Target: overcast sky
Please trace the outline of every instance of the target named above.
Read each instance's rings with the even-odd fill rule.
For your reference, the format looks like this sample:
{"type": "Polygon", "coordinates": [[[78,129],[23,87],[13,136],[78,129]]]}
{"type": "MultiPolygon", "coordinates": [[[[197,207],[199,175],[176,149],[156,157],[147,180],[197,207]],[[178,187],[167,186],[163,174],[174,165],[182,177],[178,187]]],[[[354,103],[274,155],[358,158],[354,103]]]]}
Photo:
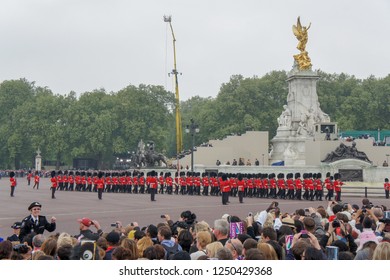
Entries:
{"type": "Polygon", "coordinates": [[[330,0],[324,1],[302,0],[199,0],[195,1],[173,0],[1,0],[0,10],[0,81],[23,78],[49,88],[56,94],[66,94],[73,90],[78,94],[98,88],[105,88],[108,92],[120,90],[128,85],[150,84],[163,86],[174,92],[172,79],[167,74],[173,67],[172,36],[167,25],[163,20],[163,15],[172,15],[172,22],[177,41],[177,69],[184,74],[179,77],[180,99],[185,101],[195,95],[216,97],[222,83],[228,82],[231,75],[241,74],[245,77],[261,76],[273,70],[290,70],[293,63],[293,55],[298,53],[296,47],[298,42],[291,31],[299,15],[304,26],[311,25],[307,47],[314,68],[330,73],[347,73],[363,79],[369,76],[386,77],[390,71],[390,0],[330,0]]]}

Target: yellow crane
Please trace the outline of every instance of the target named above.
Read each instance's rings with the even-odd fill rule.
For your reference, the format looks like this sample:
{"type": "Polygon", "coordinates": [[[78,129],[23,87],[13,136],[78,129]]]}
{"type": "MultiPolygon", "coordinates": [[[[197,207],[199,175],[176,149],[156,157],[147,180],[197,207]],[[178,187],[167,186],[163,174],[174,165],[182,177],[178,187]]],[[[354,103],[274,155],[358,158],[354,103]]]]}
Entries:
{"type": "Polygon", "coordinates": [[[174,68],[170,74],[174,75],[175,87],[175,96],[176,102],[175,102],[176,124],[176,146],[177,156],[181,153],[183,149],[182,132],[181,114],[180,109],[179,89],[178,82],[178,73],[176,65],[176,40],[171,22],[171,16],[164,16],[164,22],[169,23],[173,39],[173,44],[174,64],[174,68]]]}

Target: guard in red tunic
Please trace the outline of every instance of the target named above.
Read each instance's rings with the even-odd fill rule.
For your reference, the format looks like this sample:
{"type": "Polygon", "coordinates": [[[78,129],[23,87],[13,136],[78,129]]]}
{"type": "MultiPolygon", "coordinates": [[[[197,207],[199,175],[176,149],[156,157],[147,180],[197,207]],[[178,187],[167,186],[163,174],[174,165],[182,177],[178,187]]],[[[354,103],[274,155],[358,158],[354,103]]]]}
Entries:
{"type": "Polygon", "coordinates": [[[246,184],[242,174],[240,173],[238,173],[237,176],[237,181],[236,181],[238,192],[239,202],[242,203],[243,203],[243,200],[245,188],[245,184],[246,184]]]}
{"type": "Polygon", "coordinates": [[[104,189],[105,181],[103,177],[104,173],[100,171],[97,176],[98,178],[96,182],[96,186],[98,195],[98,199],[101,200],[102,200],[102,194],[104,189]]]}
{"type": "Polygon", "coordinates": [[[316,192],[316,200],[322,201],[323,191],[323,183],[321,179],[322,176],[321,173],[317,173],[315,184],[316,192]]]}
{"type": "Polygon", "coordinates": [[[142,194],[146,193],[145,192],[145,179],[144,174],[142,171],[138,178],[139,187],[141,195],[142,194]]]}
{"type": "Polygon", "coordinates": [[[171,176],[171,172],[166,172],[164,176],[165,177],[165,181],[166,191],[169,195],[172,195],[173,193],[173,178],[171,176]]]}
{"type": "Polygon", "coordinates": [[[68,191],[69,187],[69,181],[68,170],[66,170],[65,169],[64,174],[62,177],[63,182],[64,186],[64,190],[67,191],[68,191]]]}
{"type": "Polygon", "coordinates": [[[295,196],[294,191],[294,179],[293,181],[294,176],[293,173],[288,173],[286,177],[287,180],[286,181],[288,191],[287,195],[288,199],[289,199],[293,200],[295,196]]]}
{"type": "Polygon", "coordinates": [[[139,185],[137,184],[139,184],[138,179],[138,175],[136,171],[134,171],[133,174],[133,193],[138,194],[138,189],[139,185]]]}
{"type": "Polygon", "coordinates": [[[309,196],[311,201],[314,201],[315,189],[315,185],[314,183],[316,179],[316,174],[314,174],[310,173],[309,176],[308,180],[309,186],[308,184],[310,194],[309,196]]]}
{"type": "Polygon", "coordinates": [[[296,191],[296,197],[298,200],[302,200],[302,182],[300,178],[301,177],[300,173],[295,173],[295,178],[294,182],[296,191]]]}
{"type": "Polygon", "coordinates": [[[278,198],[276,196],[276,187],[277,189],[276,180],[275,178],[277,176],[273,173],[269,175],[269,181],[270,191],[269,196],[273,198],[274,199],[278,198]]]}
{"type": "Polygon", "coordinates": [[[201,186],[201,182],[200,173],[196,172],[198,173],[195,173],[195,177],[193,178],[194,192],[195,194],[199,196],[201,195],[201,190],[200,192],[201,186]]]}
{"type": "Polygon", "coordinates": [[[222,194],[222,203],[223,205],[227,205],[229,198],[230,188],[230,184],[225,173],[224,172],[221,176],[220,185],[220,190],[222,194]]]}
{"type": "Polygon", "coordinates": [[[57,181],[57,190],[59,190],[63,191],[63,186],[64,188],[62,177],[62,172],[60,169],[58,172],[57,179],[56,177],[57,181]]]}
{"type": "Polygon", "coordinates": [[[93,173],[89,172],[87,174],[87,186],[86,190],[90,192],[92,191],[93,179],[92,174],[93,173]]]}
{"type": "Polygon", "coordinates": [[[341,175],[339,173],[335,173],[334,178],[335,179],[334,184],[334,191],[336,192],[336,196],[335,199],[337,202],[341,201],[341,195],[342,185],[344,185],[344,184],[341,180],[341,175]]]}
{"type": "Polygon", "coordinates": [[[269,196],[268,190],[269,188],[268,174],[267,173],[263,173],[265,174],[262,174],[263,191],[263,197],[264,197],[268,198],[269,196]]]}
{"type": "Polygon", "coordinates": [[[35,174],[34,179],[34,183],[33,188],[34,190],[36,186],[38,190],[39,188],[40,177],[38,171],[36,171],[35,174]]]}
{"type": "Polygon", "coordinates": [[[75,182],[76,186],[75,190],[77,191],[81,191],[82,186],[81,182],[81,178],[80,173],[79,171],[76,171],[75,182]]]}
{"type": "Polygon", "coordinates": [[[164,178],[165,180],[164,173],[162,172],[160,172],[160,175],[158,179],[159,187],[159,191],[157,191],[161,194],[164,194],[165,184],[165,182],[164,178]]]}
{"type": "Polygon", "coordinates": [[[86,191],[87,181],[86,177],[86,173],[84,171],[82,172],[81,173],[81,191],[86,191]]]}
{"type": "Polygon", "coordinates": [[[155,199],[155,195],[157,192],[158,181],[157,178],[157,172],[151,170],[149,179],[148,181],[150,189],[149,188],[151,196],[151,201],[156,201],[155,199]]]}
{"type": "Polygon", "coordinates": [[[280,198],[281,199],[286,199],[286,196],[284,175],[283,173],[279,173],[277,176],[278,180],[277,181],[278,188],[279,190],[278,195],[280,198]]]}
{"type": "Polygon", "coordinates": [[[257,174],[255,175],[254,184],[254,196],[258,198],[260,197],[261,190],[262,186],[262,183],[260,178],[261,174],[257,174]]]}
{"type": "Polygon", "coordinates": [[[73,171],[70,171],[68,177],[69,187],[69,191],[74,191],[74,186],[75,182],[74,175],[73,171]]]}
{"type": "Polygon", "coordinates": [[[389,195],[390,187],[389,179],[387,178],[385,178],[384,185],[385,195],[386,199],[389,199],[389,195]]]}
{"type": "Polygon", "coordinates": [[[131,173],[127,171],[126,174],[126,188],[128,193],[132,193],[132,180],[131,173]]]}
{"type": "Polygon", "coordinates": [[[51,181],[51,187],[52,199],[55,199],[56,198],[55,195],[56,190],[58,186],[57,182],[56,173],[54,170],[51,173],[51,178],[50,183],[51,181]]]}
{"type": "Polygon", "coordinates": [[[206,172],[207,173],[202,173],[202,185],[203,189],[202,193],[204,196],[208,196],[209,192],[210,181],[209,180],[208,173],[206,172]]]}
{"type": "Polygon", "coordinates": [[[27,180],[28,186],[30,186],[32,175],[31,169],[30,171],[29,169],[27,176],[27,180]]]}
{"type": "Polygon", "coordinates": [[[10,181],[10,188],[11,188],[10,192],[10,196],[13,197],[14,197],[14,192],[17,185],[17,181],[15,177],[15,173],[16,172],[12,171],[9,173],[10,181]]]}
{"type": "Polygon", "coordinates": [[[309,196],[309,189],[308,185],[309,187],[308,180],[308,175],[307,173],[303,173],[303,178],[302,183],[303,187],[302,187],[304,191],[303,196],[304,199],[307,200],[308,200],[309,196]]]}
{"type": "Polygon", "coordinates": [[[186,181],[187,181],[185,176],[185,172],[180,172],[179,182],[180,188],[180,194],[182,195],[186,194],[186,181]]]}

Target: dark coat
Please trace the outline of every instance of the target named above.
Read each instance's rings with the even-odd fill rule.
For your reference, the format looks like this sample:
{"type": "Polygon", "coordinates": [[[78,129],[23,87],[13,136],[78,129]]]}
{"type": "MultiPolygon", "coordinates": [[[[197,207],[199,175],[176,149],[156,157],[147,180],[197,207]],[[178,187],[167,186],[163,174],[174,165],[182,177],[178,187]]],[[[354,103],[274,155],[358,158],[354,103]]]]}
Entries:
{"type": "Polygon", "coordinates": [[[85,230],[81,230],[79,235],[76,235],[75,238],[85,240],[96,240],[102,235],[102,231],[100,230],[99,229],[97,233],[94,233],[89,229],[85,230]]]}
{"type": "Polygon", "coordinates": [[[38,225],[35,225],[35,224],[32,219],[31,215],[29,215],[22,220],[22,223],[19,236],[19,240],[22,241],[24,237],[33,232],[37,234],[43,234],[44,230],[46,230],[50,232],[53,232],[56,228],[56,223],[49,223],[46,218],[45,216],[38,215],[38,225]]]}

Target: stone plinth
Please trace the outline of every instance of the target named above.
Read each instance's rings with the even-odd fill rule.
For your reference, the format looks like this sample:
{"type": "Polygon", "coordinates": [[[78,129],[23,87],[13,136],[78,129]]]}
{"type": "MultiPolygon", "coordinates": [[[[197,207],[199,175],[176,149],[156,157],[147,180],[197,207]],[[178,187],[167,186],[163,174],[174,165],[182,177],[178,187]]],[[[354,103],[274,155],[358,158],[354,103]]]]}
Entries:
{"type": "Polygon", "coordinates": [[[321,124],[330,122],[329,116],[322,111],[318,99],[316,88],[316,84],[319,78],[316,72],[309,70],[300,71],[295,64],[293,70],[289,73],[287,81],[288,87],[287,104],[283,106],[284,111],[277,120],[279,125],[276,135],[271,141],[273,147],[270,156],[270,162],[271,164],[283,161],[285,165],[306,165],[305,146],[306,140],[315,140],[315,137],[321,124]]]}

